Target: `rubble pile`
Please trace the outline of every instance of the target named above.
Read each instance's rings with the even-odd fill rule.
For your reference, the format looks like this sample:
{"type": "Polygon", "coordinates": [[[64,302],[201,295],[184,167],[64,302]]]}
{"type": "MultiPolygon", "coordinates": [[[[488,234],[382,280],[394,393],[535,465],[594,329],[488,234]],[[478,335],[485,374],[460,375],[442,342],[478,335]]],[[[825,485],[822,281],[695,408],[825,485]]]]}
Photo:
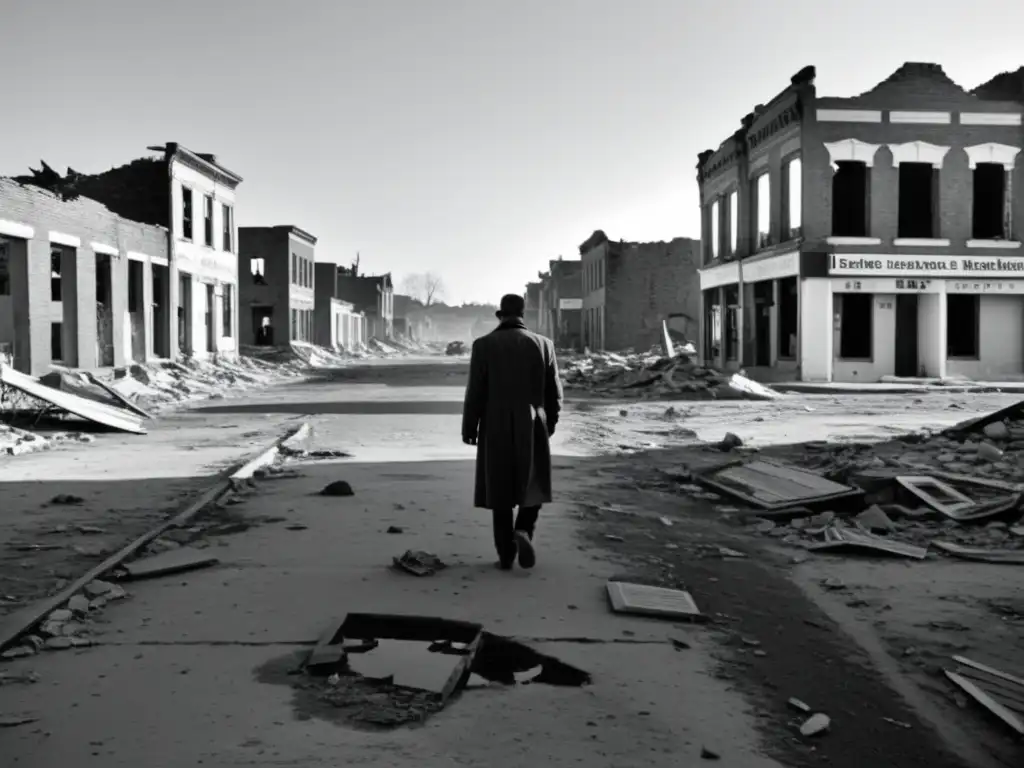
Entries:
{"type": "Polygon", "coordinates": [[[693,355],[685,351],[671,357],[663,357],[658,346],[647,353],[616,354],[608,352],[592,353],[564,358],[561,362],[561,373],[566,389],[586,390],[590,394],[609,396],[621,396],[625,394],[642,399],[778,399],[782,395],[739,374],[726,374],[695,362],[693,355]]]}
{"type": "Polygon", "coordinates": [[[37,451],[50,449],[56,445],[64,443],[88,443],[94,440],[93,436],[78,432],[59,432],[45,436],[23,429],[6,425],[0,423],[0,455],[18,456],[37,451]]]}
{"type": "MultiPolygon", "coordinates": [[[[693,476],[697,482],[683,488],[708,499],[732,498],[753,507],[749,530],[813,551],[870,550],[874,553],[920,560],[935,553],[973,561],[1024,564],[1024,414],[1014,413],[997,421],[988,418],[940,433],[908,435],[890,442],[874,445],[807,444],[786,454],[784,470],[794,476],[805,473],[826,482],[845,484],[846,493],[793,499],[792,503],[764,504],[726,481],[735,468],[693,476]]],[[[761,454],[743,465],[766,464],[761,454]]],[[[734,506],[721,511],[738,511],[734,506]]]]}

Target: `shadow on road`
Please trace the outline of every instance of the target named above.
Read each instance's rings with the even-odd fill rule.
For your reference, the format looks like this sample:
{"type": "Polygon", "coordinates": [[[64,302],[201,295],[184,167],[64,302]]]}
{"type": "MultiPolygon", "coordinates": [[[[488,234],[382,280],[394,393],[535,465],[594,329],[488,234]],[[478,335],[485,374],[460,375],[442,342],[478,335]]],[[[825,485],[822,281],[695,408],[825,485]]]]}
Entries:
{"type": "Polygon", "coordinates": [[[380,384],[391,387],[465,386],[469,366],[468,361],[461,361],[451,363],[435,362],[427,364],[421,363],[405,363],[357,364],[343,368],[331,369],[319,369],[313,372],[310,377],[299,382],[292,382],[290,386],[305,384],[355,383],[380,384]]]}
{"type": "Polygon", "coordinates": [[[195,412],[214,414],[264,414],[277,413],[281,414],[334,415],[352,414],[367,415],[462,415],[463,402],[429,401],[382,401],[348,402],[324,401],[322,402],[290,403],[274,402],[243,404],[228,404],[194,409],[195,412]]]}

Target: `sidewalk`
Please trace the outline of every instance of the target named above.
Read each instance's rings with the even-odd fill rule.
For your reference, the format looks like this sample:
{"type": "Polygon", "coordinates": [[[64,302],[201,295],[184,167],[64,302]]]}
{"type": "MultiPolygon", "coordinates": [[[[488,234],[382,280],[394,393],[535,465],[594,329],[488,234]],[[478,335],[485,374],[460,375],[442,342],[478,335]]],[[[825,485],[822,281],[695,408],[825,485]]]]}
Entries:
{"type": "Polygon", "coordinates": [[[959,380],[918,379],[905,379],[894,381],[854,383],[834,382],[779,382],[769,384],[773,389],[782,392],[813,394],[882,394],[886,395],[899,394],[950,393],[1019,393],[1024,395],[1024,382],[1018,381],[996,382],[986,382],[959,380]]]}
{"type": "MultiPolygon", "coordinates": [[[[573,511],[558,503],[544,510],[538,541],[540,562],[533,572],[502,573],[493,568],[488,515],[469,508],[465,498],[472,481],[472,461],[399,463],[335,463],[301,467],[303,477],[262,483],[258,494],[236,508],[248,517],[283,516],[288,521],[261,526],[220,541],[220,567],[132,585],[133,600],[106,608],[100,646],[80,653],[57,653],[19,663],[17,669],[36,668],[44,679],[40,685],[0,687],[0,711],[33,710],[42,716],[41,724],[7,731],[2,748],[13,764],[41,768],[62,764],[115,766],[164,765],[276,766],[357,765],[392,766],[677,766],[698,763],[702,744],[728,757],[727,765],[753,768],[778,765],[756,753],[754,721],[737,695],[709,675],[710,645],[699,628],[612,615],[602,589],[612,566],[593,560],[577,546],[573,511]],[[288,685],[259,682],[269,665],[293,662],[332,622],[353,611],[423,614],[481,622],[489,631],[534,641],[537,648],[592,673],[594,684],[581,689],[536,685],[508,690],[468,691],[419,729],[377,733],[358,732],[321,719],[321,713],[296,711],[288,685]],[[385,567],[408,547],[436,553],[451,566],[433,577],[419,579],[385,567]],[[326,484],[340,478],[353,484],[355,497],[333,498],[314,495],[326,484]],[[686,638],[693,649],[675,652],[668,637],[686,638]],[[389,525],[403,526],[404,534],[387,535],[389,525]],[[596,642],[559,642],[557,638],[582,638],[596,642]],[[287,530],[289,524],[305,524],[309,530],[287,530]]],[[[582,488],[588,472],[561,472],[566,482],[582,488]]]]}

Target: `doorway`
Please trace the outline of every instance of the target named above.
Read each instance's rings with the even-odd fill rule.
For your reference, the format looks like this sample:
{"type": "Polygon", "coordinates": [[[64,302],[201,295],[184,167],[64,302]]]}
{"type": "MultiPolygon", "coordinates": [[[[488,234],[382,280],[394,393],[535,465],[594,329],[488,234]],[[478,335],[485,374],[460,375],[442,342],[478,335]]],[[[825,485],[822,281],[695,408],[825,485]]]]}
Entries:
{"type": "Polygon", "coordinates": [[[771,330],[774,299],[773,295],[774,281],[764,280],[753,284],[754,292],[755,316],[755,365],[761,367],[768,367],[772,365],[771,345],[772,335],[771,330]]]}
{"type": "Polygon", "coordinates": [[[916,377],[919,372],[918,347],[918,294],[896,294],[895,331],[895,375],[899,377],[916,377]]]}
{"type": "Polygon", "coordinates": [[[207,352],[212,353],[216,352],[217,348],[216,340],[215,289],[212,284],[205,284],[205,302],[206,346],[207,352]]]}
{"type": "Polygon", "coordinates": [[[144,301],[144,262],[133,260],[128,260],[128,313],[130,328],[130,349],[132,361],[144,362],[146,353],[146,315],[144,301]]]}
{"type": "Polygon", "coordinates": [[[258,346],[274,346],[273,306],[257,306],[252,308],[252,325],[254,332],[254,344],[258,346]]]}
{"type": "Polygon", "coordinates": [[[188,356],[191,352],[192,328],[192,275],[181,271],[179,275],[179,286],[177,311],[178,325],[178,346],[181,353],[188,356]]]}
{"type": "Polygon", "coordinates": [[[152,294],[153,352],[157,358],[170,358],[169,318],[168,314],[170,294],[169,267],[153,263],[151,272],[152,294]]]}
{"type": "Polygon", "coordinates": [[[113,266],[111,257],[106,254],[96,254],[95,305],[97,316],[97,362],[100,367],[110,367],[115,364],[112,296],[113,266]]]}

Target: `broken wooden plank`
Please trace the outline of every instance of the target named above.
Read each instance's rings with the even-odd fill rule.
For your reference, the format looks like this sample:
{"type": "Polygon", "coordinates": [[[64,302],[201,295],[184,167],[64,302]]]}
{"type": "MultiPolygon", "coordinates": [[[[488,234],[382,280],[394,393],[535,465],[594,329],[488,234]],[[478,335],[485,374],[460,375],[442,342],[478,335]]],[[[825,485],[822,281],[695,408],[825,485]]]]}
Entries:
{"type": "Polygon", "coordinates": [[[21,373],[6,365],[0,365],[0,382],[10,386],[50,405],[77,416],[118,430],[136,434],[146,434],[139,417],[128,411],[110,406],[44,385],[34,377],[21,373]]]}
{"type": "Polygon", "coordinates": [[[979,686],[958,673],[948,670],[944,670],[945,675],[963,691],[1019,735],[1024,737],[1024,721],[991,696],[979,686]]]}
{"type": "MultiPolygon", "coordinates": [[[[923,465],[908,463],[903,468],[920,472],[921,474],[949,482],[971,485],[1013,493],[1024,492],[1024,484],[1006,482],[987,478],[942,471],[923,465]]],[[[900,471],[896,471],[897,476],[900,471]]]]}
{"type": "Polygon", "coordinates": [[[936,540],[932,542],[935,547],[949,554],[964,560],[994,564],[1003,564],[1024,565],[1024,550],[990,549],[964,546],[956,543],[936,540]]]}
{"type": "Polygon", "coordinates": [[[91,382],[105,391],[124,408],[129,410],[146,419],[153,419],[152,415],[131,401],[115,389],[96,377],[93,373],[86,374],[91,382]]]}
{"type": "Polygon", "coordinates": [[[122,567],[125,573],[124,578],[130,580],[159,577],[208,567],[219,563],[219,559],[202,551],[186,547],[182,547],[139,559],[129,563],[125,563],[122,567]]]}
{"type": "Polygon", "coordinates": [[[942,434],[960,434],[979,430],[990,424],[1008,419],[1014,420],[1024,412],[1024,399],[1004,408],[992,412],[986,415],[970,419],[943,430],[942,434]]]}
{"type": "Polygon", "coordinates": [[[963,656],[955,655],[952,659],[959,664],[1001,679],[1007,682],[1020,687],[1024,692],[1024,679],[980,663],[963,656]]]}
{"type": "Polygon", "coordinates": [[[918,560],[924,560],[928,554],[925,548],[860,531],[836,524],[832,524],[824,529],[825,541],[808,545],[808,549],[814,551],[840,551],[846,549],[865,550],[918,560]]]}
{"type": "Polygon", "coordinates": [[[945,483],[930,476],[910,476],[900,475],[895,478],[897,483],[930,507],[952,519],[956,519],[958,513],[975,506],[975,501],[945,483]]]}

